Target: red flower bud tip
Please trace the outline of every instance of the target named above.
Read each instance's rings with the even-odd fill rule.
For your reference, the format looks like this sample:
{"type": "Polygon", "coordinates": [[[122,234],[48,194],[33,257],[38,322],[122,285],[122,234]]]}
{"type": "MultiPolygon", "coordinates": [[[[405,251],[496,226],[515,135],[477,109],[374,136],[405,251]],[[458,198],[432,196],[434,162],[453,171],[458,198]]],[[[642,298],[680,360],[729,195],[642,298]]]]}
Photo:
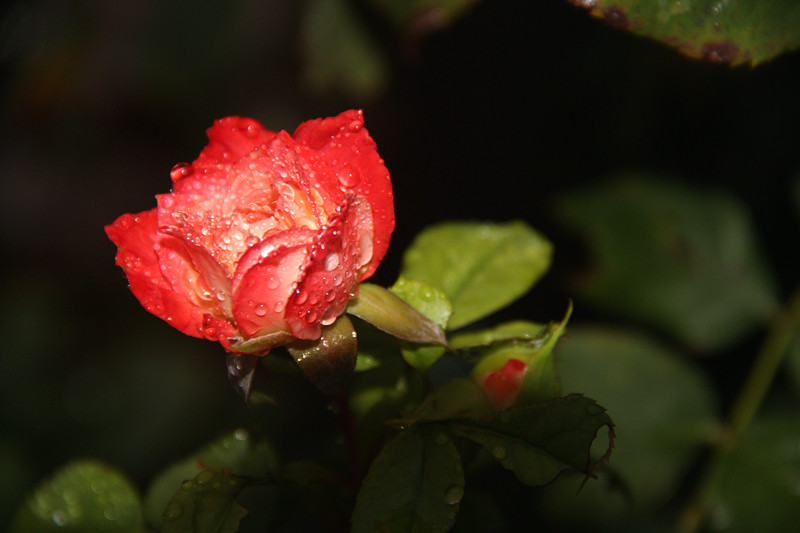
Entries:
{"type": "Polygon", "coordinates": [[[503,368],[491,373],[486,376],[483,383],[484,389],[490,401],[497,410],[502,410],[511,406],[515,403],[524,379],[525,374],[528,366],[522,361],[515,359],[509,359],[503,368]]]}
{"type": "Polygon", "coordinates": [[[130,289],[146,309],[186,334],[220,342],[228,352],[266,354],[270,348],[296,339],[315,340],[321,336],[321,327],[333,323],[357,292],[358,284],[372,275],[386,253],[394,224],[393,194],[389,175],[364,124],[361,111],[352,110],[331,118],[311,120],[300,125],[294,134],[268,131],[253,119],[232,116],[218,120],[208,131],[209,144],[193,163],[179,163],[170,170],[173,192],[157,196],[157,208],[135,215],[123,215],[105,229],[109,237],[118,247],[116,261],[128,278],[130,289]]]}

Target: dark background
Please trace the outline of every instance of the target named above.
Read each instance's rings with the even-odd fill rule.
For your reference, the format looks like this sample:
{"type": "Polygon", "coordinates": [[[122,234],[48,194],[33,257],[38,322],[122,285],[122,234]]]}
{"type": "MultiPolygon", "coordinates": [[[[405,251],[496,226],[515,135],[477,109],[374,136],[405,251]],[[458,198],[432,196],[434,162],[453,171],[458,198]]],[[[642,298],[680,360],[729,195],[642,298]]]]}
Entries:
{"type": "MultiPolygon", "coordinates": [[[[248,417],[227,385],[220,347],[181,335],[142,310],[128,291],[102,227],[121,214],[151,209],[155,194],[167,191],[172,164],[193,160],[205,144],[204,130],[217,118],[232,114],[252,116],[271,129],[293,129],[304,120],[362,106],[368,127],[391,173],[396,194],[397,230],[376,281],[385,285],[395,281],[402,252],[421,228],[444,219],[526,220],[554,240],[556,255],[553,271],[514,312],[539,321],[559,316],[570,291],[567,283],[586,259],[580,242],[555,224],[550,210],[554,195],[579,185],[597,182],[621,170],[640,169],[677,176],[681,181],[730,192],[750,206],[764,250],[785,298],[800,270],[791,182],[797,176],[800,139],[800,54],[790,54],[753,69],[703,63],[683,57],[661,45],[602,25],[563,1],[482,1],[448,27],[411,43],[365,1],[355,8],[386,57],[389,75],[382,90],[366,97],[341,90],[312,90],[304,80],[303,30],[304,2],[242,0],[231,2],[119,2],[39,0],[14,3],[3,11],[1,51],[0,235],[3,254],[0,284],[3,345],[0,366],[0,491],[0,515],[6,516],[35,481],[72,456],[97,456],[117,465],[142,486],[165,464],[248,417]]],[[[725,365],[709,363],[709,373],[747,368],[735,352],[725,365]]],[[[575,320],[592,317],[578,305],[575,320]]]]}

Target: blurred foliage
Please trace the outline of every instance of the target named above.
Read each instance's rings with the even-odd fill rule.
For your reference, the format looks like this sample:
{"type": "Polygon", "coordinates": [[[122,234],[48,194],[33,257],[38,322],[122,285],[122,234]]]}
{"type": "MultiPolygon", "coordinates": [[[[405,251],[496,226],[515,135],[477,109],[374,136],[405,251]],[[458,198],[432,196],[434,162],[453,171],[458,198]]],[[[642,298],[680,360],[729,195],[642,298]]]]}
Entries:
{"type": "MultiPolygon", "coordinates": [[[[455,531],[496,531],[526,528],[639,531],[672,525],[703,462],[703,443],[717,438],[722,415],[749,369],[765,324],[799,284],[800,259],[795,252],[800,208],[797,149],[800,144],[800,55],[787,53],[755,69],[730,68],[685,59],[667,48],[593,22],[566,2],[263,0],[116,3],[91,1],[18,0],[3,7],[0,23],[0,177],[0,231],[4,253],[0,316],[4,341],[0,363],[0,529],[7,530],[17,508],[74,467],[69,458],[96,456],[126,474],[89,462],[126,486],[132,499],[178,457],[187,457],[185,481],[199,474],[192,451],[242,426],[259,438],[266,433],[280,460],[341,461],[341,444],[329,438],[336,419],[288,358],[269,358],[258,386],[276,403],[249,410],[230,389],[219,350],[157,324],[130,298],[101,228],[119,214],[147,208],[166,183],[173,163],[191,158],[212,120],[228,114],[252,115],[272,129],[291,127],[306,118],[364,106],[368,125],[393,176],[399,221],[392,248],[375,280],[386,287],[398,276],[402,254],[420,229],[441,219],[518,219],[543,229],[555,244],[554,269],[513,312],[534,322],[505,323],[511,337],[535,337],[535,324],[562,315],[568,297],[575,298],[575,315],[555,355],[565,390],[584,392],[606,407],[616,423],[618,453],[575,495],[583,476],[560,479],[547,488],[518,488],[511,473],[482,468],[494,460],[488,450],[463,467],[476,481],[466,486],[455,531]],[[600,181],[630,168],[647,169],[635,181],[600,181]]],[[[796,336],[784,371],[754,425],[713,476],[709,530],[782,530],[795,522],[800,349],[796,336]]],[[[761,63],[797,45],[797,7],[789,2],[613,2],[576,2],[611,22],[664,41],[676,36],[678,50],[726,62],[761,63]],[[669,10],[668,24],[661,26],[658,11],[669,10]]],[[[424,386],[396,349],[372,340],[384,334],[358,322],[360,352],[351,401],[364,449],[375,455],[388,430],[375,428],[378,422],[422,401],[424,386]]],[[[281,488],[275,506],[296,519],[283,530],[323,530],[342,503],[323,472],[295,463],[294,476],[308,478],[307,488],[281,488]],[[310,498],[320,504],[313,514],[300,504],[310,498]]],[[[431,374],[462,367],[447,355],[434,363],[431,374]]],[[[490,342],[497,336],[480,321],[472,333],[490,342]]]]}
{"type": "Polygon", "coordinates": [[[588,8],[593,15],[603,19],[612,26],[657,39],[674,47],[688,56],[735,65],[745,63],[757,64],[773,58],[786,51],[800,47],[800,35],[797,31],[797,26],[800,21],[800,6],[792,0],[773,0],[768,2],[750,0],[567,0],[576,5],[588,8]]]}
{"type": "Polygon", "coordinates": [[[765,265],[750,218],[745,207],[737,201],[723,194],[696,190],[654,177],[627,176],[613,183],[592,186],[563,196],[555,209],[563,223],[584,235],[591,252],[591,270],[580,278],[576,289],[587,302],[634,321],[641,321],[660,327],[697,350],[716,349],[738,340],[755,326],[766,322],[777,309],[774,283],[765,265]]]}

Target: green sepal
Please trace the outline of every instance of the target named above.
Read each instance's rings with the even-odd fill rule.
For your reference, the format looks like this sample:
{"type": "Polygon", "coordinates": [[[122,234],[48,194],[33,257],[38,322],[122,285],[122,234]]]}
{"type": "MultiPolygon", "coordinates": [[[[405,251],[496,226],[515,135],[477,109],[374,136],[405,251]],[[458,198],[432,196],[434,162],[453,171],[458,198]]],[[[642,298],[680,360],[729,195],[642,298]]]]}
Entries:
{"type": "Polygon", "coordinates": [[[350,319],[343,315],[330,325],[322,327],[322,333],[320,338],[314,341],[296,341],[287,345],[287,349],[307,377],[320,391],[329,396],[340,394],[345,390],[355,369],[358,348],[356,334],[350,319]]]}
{"type": "Polygon", "coordinates": [[[358,317],[385,332],[396,337],[407,341],[426,344],[439,344],[447,347],[445,335],[441,327],[415,309],[405,301],[388,290],[373,284],[363,283],[359,285],[359,293],[357,297],[351,300],[347,308],[348,313],[358,317]]]}

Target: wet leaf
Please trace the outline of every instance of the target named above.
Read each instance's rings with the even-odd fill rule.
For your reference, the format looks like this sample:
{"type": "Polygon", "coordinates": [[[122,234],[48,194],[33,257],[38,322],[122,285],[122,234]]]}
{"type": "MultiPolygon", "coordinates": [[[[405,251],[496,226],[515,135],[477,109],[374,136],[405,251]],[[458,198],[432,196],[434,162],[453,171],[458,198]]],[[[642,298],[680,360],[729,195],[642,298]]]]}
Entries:
{"type": "Polygon", "coordinates": [[[536,339],[541,337],[547,327],[545,324],[536,323],[522,320],[518,320],[500,324],[492,328],[483,330],[462,332],[453,335],[449,341],[452,347],[456,349],[467,349],[483,346],[487,346],[497,341],[517,339],[536,339]]]}
{"type": "Polygon", "coordinates": [[[479,418],[491,415],[492,410],[487,398],[481,387],[472,380],[464,378],[456,378],[447,382],[426,397],[413,414],[406,419],[410,423],[440,421],[458,418],[479,418]]]}
{"type": "Polygon", "coordinates": [[[612,26],[655,39],[675,47],[681,52],[691,57],[735,65],[746,63],[757,64],[775,57],[780,54],[800,47],[800,34],[797,29],[800,18],[800,4],[792,0],[620,0],[567,0],[576,5],[587,8],[595,16],[604,20],[612,26]]]}
{"type": "Polygon", "coordinates": [[[233,533],[238,531],[240,521],[247,515],[247,511],[233,499],[249,481],[225,473],[206,470],[199,473],[193,480],[184,482],[167,505],[163,514],[162,533],[233,533]]]}
{"type": "Polygon", "coordinates": [[[469,222],[445,223],[428,228],[418,235],[404,256],[402,275],[408,279],[418,280],[442,290],[452,304],[453,312],[448,323],[448,329],[454,329],[472,322],[504,307],[527,292],[544,274],[550,266],[552,247],[548,241],[522,221],[503,224],[469,222]]]}
{"type": "MultiPolygon", "coordinates": [[[[618,436],[612,461],[607,465],[626,488],[639,513],[645,514],[664,505],[678,488],[688,469],[718,428],[717,407],[711,386],[696,369],[675,353],[644,336],[610,329],[571,327],[568,336],[557,346],[557,366],[565,391],[579,391],[597,399],[613,414],[618,436]]],[[[580,506],[598,502],[595,508],[603,509],[619,495],[606,489],[587,495],[580,501],[565,497],[575,489],[567,485],[548,505],[570,516],[585,513],[580,506]]],[[[599,517],[593,513],[583,515],[594,519],[599,517]]]]}
{"type": "Polygon", "coordinates": [[[713,350],[729,345],[770,317],[777,307],[774,284],[764,265],[748,212],[742,204],[726,194],[696,190],[669,181],[630,176],[625,180],[585,188],[561,198],[557,205],[557,214],[563,223],[584,236],[592,256],[590,271],[579,279],[577,301],[589,302],[599,308],[636,321],[643,321],[663,329],[699,350],[713,350]]]}
{"type": "Polygon", "coordinates": [[[401,432],[387,443],[370,468],[358,496],[352,520],[354,533],[391,532],[443,532],[448,530],[454,522],[464,490],[464,476],[460,457],[453,442],[445,431],[435,426],[416,426],[401,432]]]}
{"type": "Polygon", "coordinates": [[[146,493],[144,508],[148,524],[155,528],[160,526],[163,512],[169,502],[184,482],[193,479],[203,470],[225,471],[237,476],[263,479],[278,468],[276,453],[268,441],[254,438],[247,430],[241,428],[214,442],[192,456],[172,465],[159,474],[151,483],[146,493]]]}
{"type": "MultiPolygon", "coordinates": [[[[443,292],[419,281],[406,279],[401,276],[389,290],[400,297],[417,310],[442,328],[446,327],[449,318],[452,313],[452,306],[443,292]]],[[[404,358],[411,366],[424,373],[447,351],[442,345],[416,345],[406,342],[402,342],[402,353],[404,358]]]]}
{"type": "MultiPolygon", "coordinates": [[[[590,399],[580,395],[574,394],[537,404],[506,409],[489,418],[452,420],[449,425],[456,433],[478,443],[506,468],[514,472],[521,482],[533,486],[549,484],[564,470],[575,470],[589,475],[596,465],[590,457],[590,450],[599,430],[605,426],[609,429],[611,439],[613,424],[605,409],[590,399]]],[[[610,453],[612,441],[606,453],[610,453]]]]}
{"type": "Polygon", "coordinates": [[[124,532],[139,533],[143,527],[142,511],[137,492],[129,481],[117,471],[97,461],[83,460],[69,463],[40,485],[19,510],[12,524],[11,533],[19,533],[57,531],[94,532],[124,532]]]}
{"type": "Polygon", "coordinates": [[[303,73],[306,84],[314,91],[320,93],[335,91],[341,92],[359,101],[363,101],[378,94],[386,84],[389,72],[386,60],[380,46],[369,33],[367,25],[362,22],[351,3],[343,0],[314,0],[306,3],[306,12],[302,20],[302,27],[304,63],[303,73]]]}

